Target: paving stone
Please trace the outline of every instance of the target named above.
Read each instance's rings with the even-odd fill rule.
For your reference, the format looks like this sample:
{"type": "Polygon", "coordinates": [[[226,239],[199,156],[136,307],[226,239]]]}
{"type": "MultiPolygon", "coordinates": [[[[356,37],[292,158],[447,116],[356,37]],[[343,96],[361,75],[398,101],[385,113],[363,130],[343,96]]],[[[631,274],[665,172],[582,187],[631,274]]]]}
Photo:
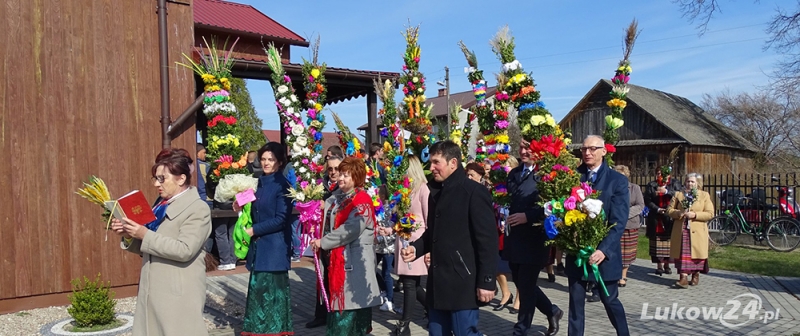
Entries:
{"type": "MultiPolygon", "coordinates": [[[[654,265],[647,260],[638,259],[631,267],[628,273],[628,285],[620,290],[620,298],[625,308],[631,335],[791,335],[800,332],[800,279],[781,277],[777,278],[711,269],[709,274],[700,276],[700,284],[686,289],[673,289],[669,287],[679,279],[676,274],[660,276],[654,275],[654,265]],[[765,314],[780,309],[780,319],[764,321],[765,314]],[[752,320],[745,309],[755,307],[760,300],[762,309],[754,312],[752,320]],[[712,318],[704,315],[712,312],[712,308],[721,313],[712,318]],[[690,319],[690,314],[698,313],[698,319],[690,319]],[[660,318],[669,309],[666,319],[660,318]],[[673,307],[680,309],[673,314],[673,307]],[[739,302],[730,301],[738,297],[739,302]]],[[[299,267],[290,271],[294,328],[296,335],[324,335],[326,328],[306,329],[303,325],[313,317],[315,294],[315,274],[312,267],[299,267]]],[[[249,273],[208,278],[208,291],[230,299],[231,303],[243,305],[249,273]]],[[[516,317],[505,310],[496,313],[488,306],[480,310],[480,331],[487,335],[511,335],[516,317]]],[[[602,303],[586,303],[586,335],[614,335],[602,303]]],[[[548,283],[546,274],[542,273],[539,283],[543,291],[552,301],[566,312],[568,308],[567,278],[558,277],[556,283],[548,283]]],[[[389,335],[400,316],[394,313],[382,312],[376,307],[373,311],[373,335],[389,335]]],[[[412,335],[427,335],[421,306],[415,303],[416,310],[412,317],[412,335]]],[[[541,335],[546,331],[547,321],[543,314],[536,312],[530,335],[541,335]]],[[[240,324],[235,324],[232,328],[211,331],[211,336],[225,336],[238,335],[240,324]]],[[[395,307],[402,307],[403,293],[394,293],[395,307]]],[[[558,335],[566,335],[567,315],[561,322],[562,330],[558,335]]],[[[513,283],[509,283],[511,291],[516,292],[513,283]]]]}

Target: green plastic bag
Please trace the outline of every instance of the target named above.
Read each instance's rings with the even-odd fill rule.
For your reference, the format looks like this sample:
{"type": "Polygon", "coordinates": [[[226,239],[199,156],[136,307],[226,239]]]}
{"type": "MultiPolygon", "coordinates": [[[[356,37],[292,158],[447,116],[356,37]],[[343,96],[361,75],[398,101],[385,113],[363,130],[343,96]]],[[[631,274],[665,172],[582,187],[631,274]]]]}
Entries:
{"type": "Polygon", "coordinates": [[[251,239],[250,235],[248,235],[245,229],[252,227],[251,207],[251,203],[245,204],[239,217],[234,227],[233,237],[235,248],[235,255],[240,259],[245,259],[248,252],[251,239]]]}

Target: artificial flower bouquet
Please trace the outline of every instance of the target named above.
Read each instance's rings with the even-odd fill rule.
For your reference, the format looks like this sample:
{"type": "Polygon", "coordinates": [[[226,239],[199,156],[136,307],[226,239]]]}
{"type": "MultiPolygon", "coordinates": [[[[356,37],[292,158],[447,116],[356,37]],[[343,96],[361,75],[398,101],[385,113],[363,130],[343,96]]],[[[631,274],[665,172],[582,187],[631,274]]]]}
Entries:
{"type": "Polygon", "coordinates": [[[588,269],[590,268],[596,281],[600,284],[603,291],[608,295],[597,264],[589,265],[589,258],[609,232],[610,228],[603,210],[603,203],[599,199],[599,192],[585,182],[573,187],[568,196],[550,200],[544,203],[545,218],[544,223],[545,232],[551,240],[547,244],[555,244],[558,249],[576,257],[576,265],[584,270],[583,280],[589,280],[588,269]]]}

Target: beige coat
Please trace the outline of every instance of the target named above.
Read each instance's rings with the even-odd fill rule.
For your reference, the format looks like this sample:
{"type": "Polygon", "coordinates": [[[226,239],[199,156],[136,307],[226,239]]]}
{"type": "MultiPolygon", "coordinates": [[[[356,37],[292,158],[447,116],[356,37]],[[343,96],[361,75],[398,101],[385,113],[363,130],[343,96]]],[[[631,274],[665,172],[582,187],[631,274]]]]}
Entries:
{"type": "MultiPolygon", "coordinates": [[[[693,259],[708,259],[709,237],[707,222],[714,217],[714,206],[707,192],[698,190],[697,200],[692,205],[689,210],[696,213],[696,218],[690,221],[690,230],[691,254],[693,259]]],[[[668,213],[673,220],[673,225],[671,235],[670,257],[674,259],[680,259],[681,253],[682,230],[685,224],[680,217],[685,211],[682,202],[685,199],[684,192],[676,192],[675,196],[672,198],[668,213]]]]}
{"type": "Polygon", "coordinates": [[[206,295],[205,254],[202,248],[211,231],[211,220],[209,205],[201,200],[196,189],[192,187],[173,201],[167,208],[166,217],[156,232],[148,231],[142,240],[135,239],[128,247],[123,240],[122,249],[142,255],[142,263],[133,330],[133,336],[160,336],[207,335],[207,328],[203,318],[206,295]]]}

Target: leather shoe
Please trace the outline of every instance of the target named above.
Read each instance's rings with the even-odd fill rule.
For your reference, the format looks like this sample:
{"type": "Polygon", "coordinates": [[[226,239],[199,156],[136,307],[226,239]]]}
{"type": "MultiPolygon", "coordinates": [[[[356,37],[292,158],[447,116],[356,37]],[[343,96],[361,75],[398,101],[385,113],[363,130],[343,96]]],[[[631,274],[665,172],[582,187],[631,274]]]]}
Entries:
{"type": "Polygon", "coordinates": [[[316,328],[321,326],[325,326],[327,324],[325,319],[315,319],[305,324],[305,327],[310,329],[312,328],[316,328]]]}
{"type": "Polygon", "coordinates": [[[392,334],[392,336],[411,336],[410,328],[409,325],[409,321],[404,321],[400,320],[397,324],[395,329],[392,334]]]}
{"type": "Polygon", "coordinates": [[[513,294],[511,294],[508,300],[504,303],[500,303],[492,309],[494,310],[492,311],[500,311],[504,309],[511,304],[513,304],[514,300],[514,298],[513,294]]]}
{"type": "Polygon", "coordinates": [[[600,302],[601,300],[599,296],[594,294],[592,295],[587,297],[587,302],[600,302]]]}
{"type": "Polygon", "coordinates": [[[554,305],[553,304],[553,308],[554,312],[552,317],[548,317],[548,321],[549,325],[547,332],[544,334],[547,336],[552,336],[557,334],[559,330],[559,322],[561,318],[563,318],[564,313],[561,309],[554,305]]]}

